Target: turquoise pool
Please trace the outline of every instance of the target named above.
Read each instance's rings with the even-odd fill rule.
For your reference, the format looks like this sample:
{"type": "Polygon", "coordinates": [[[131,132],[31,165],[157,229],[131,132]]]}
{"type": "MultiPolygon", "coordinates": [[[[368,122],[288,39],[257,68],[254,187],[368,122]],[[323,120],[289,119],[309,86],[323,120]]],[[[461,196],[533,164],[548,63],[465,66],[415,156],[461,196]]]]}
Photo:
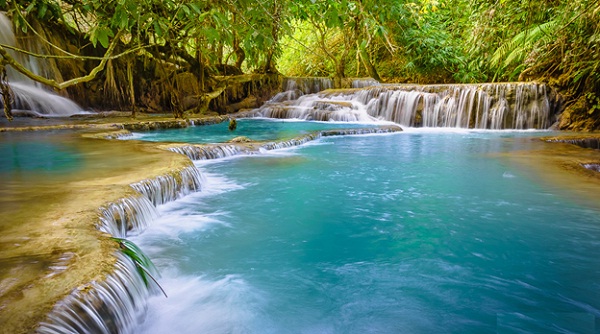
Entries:
{"type": "Polygon", "coordinates": [[[161,217],[134,241],[149,253],[164,274],[160,281],[170,298],[153,297],[141,333],[589,333],[597,333],[600,314],[600,217],[598,209],[586,206],[555,185],[541,182],[503,154],[533,148],[537,141],[528,138],[548,134],[541,132],[509,132],[409,130],[403,133],[325,138],[293,150],[197,164],[207,180],[202,191],[161,207],[161,217]]]}

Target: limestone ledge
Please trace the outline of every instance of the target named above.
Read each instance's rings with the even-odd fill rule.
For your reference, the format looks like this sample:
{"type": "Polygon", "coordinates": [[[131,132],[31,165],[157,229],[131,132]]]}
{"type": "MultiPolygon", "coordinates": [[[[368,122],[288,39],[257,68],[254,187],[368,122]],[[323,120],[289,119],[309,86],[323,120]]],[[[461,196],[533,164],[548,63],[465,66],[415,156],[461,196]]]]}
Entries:
{"type": "Polygon", "coordinates": [[[600,173],[600,147],[600,134],[595,134],[591,133],[589,134],[578,134],[555,137],[544,137],[543,140],[549,143],[560,143],[579,147],[587,150],[583,150],[577,157],[572,159],[574,165],[582,167],[595,173],[600,173]],[[598,153],[595,156],[594,153],[598,153]]]}
{"type": "MultiPolygon", "coordinates": [[[[6,203],[11,203],[10,214],[4,217],[2,234],[0,238],[0,261],[3,267],[0,280],[0,333],[32,333],[57,304],[75,291],[87,291],[93,282],[102,281],[115,270],[117,245],[107,234],[98,230],[100,209],[129,196],[141,196],[130,186],[144,180],[155,179],[165,175],[173,175],[194,165],[188,158],[156,148],[155,144],[133,141],[99,140],[98,129],[114,129],[113,125],[94,126],[85,125],[60,127],[66,129],[74,129],[81,135],[70,143],[85,156],[79,169],[56,177],[24,182],[15,181],[7,184],[11,191],[6,203]],[[30,200],[35,193],[35,201],[30,200]]],[[[50,130],[46,127],[32,127],[22,130],[50,130]]],[[[124,130],[117,130],[118,135],[122,134],[124,130]]]]}
{"type": "Polygon", "coordinates": [[[228,120],[229,116],[214,116],[192,117],[180,119],[175,119],[166,115],[155,116],[141,115],[134,119],[123,117],[90,118],[78,119],[62,119],[57,121],[65,122],[67,124],[44,124],[45,121],[54,121],[44,119],[40,120],[20,119],[4,125],[0,124],[0,132],[18,132],[35,131],[58,130],[87,130],[95,132],[104,130],[109,131],[117,129],[136,131],[145,131],[159,129],[182,128],[191,126],[217,124],[228,120]]]}

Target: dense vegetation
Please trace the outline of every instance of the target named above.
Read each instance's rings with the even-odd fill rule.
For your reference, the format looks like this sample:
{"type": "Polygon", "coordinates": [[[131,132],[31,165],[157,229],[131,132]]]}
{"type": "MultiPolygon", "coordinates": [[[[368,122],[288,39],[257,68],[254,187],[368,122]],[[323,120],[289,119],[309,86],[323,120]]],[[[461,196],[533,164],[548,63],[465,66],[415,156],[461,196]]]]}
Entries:
{"type": "MultiPolygon", "coordinates": [[[[261,0],[185,0],[181,1],[143,0],[0,0],[0,9],[8,12],[21,33],[32,33],[40,25],[47,30],[62,31],[79,47],[75,52],[54,52],[58,57],[80,59],[95,63],[87,68],[87,77],[62,84],[53,82],[47,83],[59,89],[101,76],[106,89],[135,106],[134,77],[151,77],[157,73],[174,88],[178,88],[177,74],[185,72],[194,76],[200,92],[213,96],[223,87],[221,75],[248,73],[280,73],[291,76],[329,76],[339,79],[349,76],[366,76],[385,81],[430,83],[435,82],[479,82],[529,80],[544,80],[557,88],[566,96],[568,127],[600,128],[600,3],[596,0],[500,0],[492,1],[470,0],[261,0]]],[[[3,45],[1,65],[11,65],[3,45]]],[[[177,96],[170,96],[174,104],[179,103],[177,96]]]]}

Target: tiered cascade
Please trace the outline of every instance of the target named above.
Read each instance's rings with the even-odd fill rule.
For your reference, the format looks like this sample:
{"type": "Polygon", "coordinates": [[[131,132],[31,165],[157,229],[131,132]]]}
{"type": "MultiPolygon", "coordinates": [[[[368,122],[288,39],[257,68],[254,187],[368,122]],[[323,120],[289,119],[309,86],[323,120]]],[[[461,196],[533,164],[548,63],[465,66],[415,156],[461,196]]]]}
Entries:
{"type": "MultiPolygon", "coordinates": [[[[94,281],[86,286],[76,289],[62,301],[58,303],[48,317],[36,331],[40,333],[132,333],[142,320],[146,310],[148,296],[159,293],[160,289],[154,281],[144,279],[140,272],[142,270],[154,276],[158,275],[153,266],[142,268],[129,257],[120,252],[115,252],[116,262],[114,271],[103,280],[98,282],[94,281]]],[[[132,184],[132,188],[138,191],[138,195],[127,197],[100,209],[100,230],[120,239],[132,234],[141,233],[158,215],[155,206],[199,190],[202,182],[201,174],[193,165],[177,172],[132,184]]]]}
{"type": "Polygon", "coordinates": [[[551,126],[553,106],[546,84],[530,83],[508,83],[461,85],[394,85],[376,86],[360,89],[322,91],[316,94],[304,95],[292,101],[273,100],[255,111],[253,115],[275,118],[293,118],[323,121],[352,121],[365,122],[379,120],[391,121],[407,127],[449,127],[499,130],[504,129],[545,129],[551,126]]]}
{"type": "Polygon", "coordinates": [[[403,131],[399,126],[391,125],[389,126],[382,126],[371,128],[360,128],[340,129],[324,130],[302,135],[294,138],[285,140],[246,144],[198,145],[191,145],[187,144],[181,145],[171,145],[164,148],[170,151],[185,155],[193,161],[218,159],[240,155],[246,155],[257,154],[265,151],[288,148],[305,144],[322,137],[335,136],[373,134],[379,134],[403,131]]]}

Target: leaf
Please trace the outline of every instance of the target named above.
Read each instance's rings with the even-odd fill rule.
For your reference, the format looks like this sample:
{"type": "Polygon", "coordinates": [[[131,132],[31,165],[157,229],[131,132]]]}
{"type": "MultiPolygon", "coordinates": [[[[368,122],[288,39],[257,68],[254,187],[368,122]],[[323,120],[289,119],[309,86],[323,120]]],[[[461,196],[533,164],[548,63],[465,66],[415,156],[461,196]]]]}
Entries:
{"type": "Polygon", "coordinates": [[[182,8],[183,12],[185,13],[187,17],[191,17],[192,16],[191,13],[192,15],[190,8],[185,4],[183,4],[181,8],[182,8]]]}
{"type": "Polygon", "coordinates": [[[505,66],[508,66],[515,62],[520,62],[525,56],[529,49],[530,49],[538,42],[546,44],[552,41],[554,35],[559,27],[560,21],[556,19],[525,30],[520,32],[508,42],[504,44],[499,48],[495,52],[490,60],[491,65],[494,66],[499,67],[501,63],[505,66]]]}
{"type": "Polygon", "coordinates": [[[101,42],[100,43],[104,48],[108,48],[109,44],[109,37],[113,37],[115,35],[114,34],[110,28],[106,27],[97,27],[93,32],[90,38],[95,48],[97,42],[101,42]]]}
{"type": "Polygon", "coordinates": [[[201,9],[198,5],[197,3],[190,3],[189,5],[192,9],[192,10],[198,14],[202,14],[202,10],[201,9]]]}
{"type": "Polygon", "coordinates": [[[156,19],[153,23],[154,29],[156,34],[160,37],[162,36],[164,32],[163,31],[158,21],[156,19]]]}
{"type": "Polygon", "coordinates": [[[25,9],[25,13],[28,14],[32,11],[35,6],[36,2],[34,1],[32,2],[31,2],[29,6],[25,9]]]}
{"type": "Polygon", "coordinates": [[[38,10],[38,18],[44,18],[45,15],[47,11],[48,7],[49,6],[45,3],[42,3],[39,9],[38,10]]]}

